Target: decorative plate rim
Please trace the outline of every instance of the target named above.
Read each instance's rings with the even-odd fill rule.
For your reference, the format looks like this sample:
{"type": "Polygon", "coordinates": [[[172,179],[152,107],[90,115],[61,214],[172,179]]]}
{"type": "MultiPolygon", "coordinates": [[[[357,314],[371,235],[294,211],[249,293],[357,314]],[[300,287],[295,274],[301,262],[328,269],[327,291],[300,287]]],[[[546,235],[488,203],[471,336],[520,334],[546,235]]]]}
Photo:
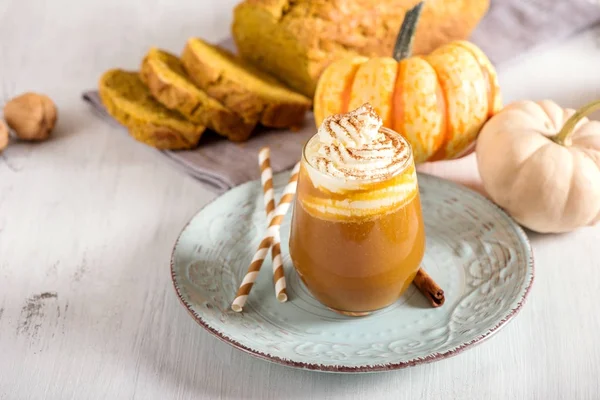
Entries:
{"type": "MultiPolygon", "coordinates": [[[[522,227],[500,207],[481,194],[469,188],[451,181],[426,173],[418,172],[419,175],[424,175],[434,180],[438,180],[472,193],[478,198],[486,202],[507,218],[517,235],[524,245],[528,256],[527,265],[531,270],[531,276],[522,295],[516,306],[509,311],[498,323],[476,338],[453,349],[440,353],[434,353],[422,358],[416,358],[406,361],[376,365],[349,366],[299,362],[270,355],[248,347],[231,338],[224,335],[207,323],[202,317],[193,310],[191,305],[184,299],[175,277],[175,253],[182,235],[200,212],[218,200],[225,192],[203,206],[192,216],[179,233],[171,254],[170,264],[171,280],[177,296],[180,302],[197,323],[212,335],[235,348],[258,358],[285,366],[305,370],[338,373],[369,373],[391,371],[429,363],[452,357],[472,347],[485,341],[514,318],[523,307],[530,292],[535,276],[534,256],[530,241],[522,227]]],[[[256,181],[248,181],[229,190],[236,189],[256,183],[256,181]]]]}

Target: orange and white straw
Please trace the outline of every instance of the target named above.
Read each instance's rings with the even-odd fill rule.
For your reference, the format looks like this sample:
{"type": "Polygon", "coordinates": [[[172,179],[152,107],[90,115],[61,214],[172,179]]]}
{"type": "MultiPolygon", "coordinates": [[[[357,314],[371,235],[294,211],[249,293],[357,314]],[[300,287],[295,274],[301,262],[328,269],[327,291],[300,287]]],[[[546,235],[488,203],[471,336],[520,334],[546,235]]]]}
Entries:
{"type": "Polygon", "coordinates": [[[279,302],[286,302],[288,298],[286,288],[285,271],[284,273],[283,262],[281,252],[280,237],[280,233],[278,229],[274,235],[272,248],[271,248],[273,268],[273,280],[275,288],[276,297],[279,302]]]}
{"type": "Polygon", "coordinates": [[[274,211],[265,235],[261,241],[239,288],[231,307],[234,312],[241,312],[249,294],[256,280],[261,267],[268,252],[272,245],[274,237],[278,235],[280,226],[290,206],[295,194],[300,165],[298,162],[292,170],[290,178],[285,188],[279,203],[274,211]]]}
{"type": "Polygon", "coordinates": [[[273,179],[273,175],[270,160],[270,149],[267,147],[263,147],[260,151],[258,157],[259,164],[261,172],[261,181],[263,189],[263,196],[267,218],[269,222],[275,209],[275,202],[272,177],[273,179]]]}
{"type": "MultiPolygon", "coordinates": [[[[270,160],[270,149],[264,146],[260,151],[258,157],[259,165],[261,172],[261,181],[263,189],[263,194],[267,220],[270,224],[275,208],[275,202],[272,177],[273,179],[273,175],[270,160]]],[[[279,230],[274,235],[271,249],[273,269],[273,279],[277,301],[283,302],[287,301],[286,283],[281,253],[280,238],[279,230]]]]}

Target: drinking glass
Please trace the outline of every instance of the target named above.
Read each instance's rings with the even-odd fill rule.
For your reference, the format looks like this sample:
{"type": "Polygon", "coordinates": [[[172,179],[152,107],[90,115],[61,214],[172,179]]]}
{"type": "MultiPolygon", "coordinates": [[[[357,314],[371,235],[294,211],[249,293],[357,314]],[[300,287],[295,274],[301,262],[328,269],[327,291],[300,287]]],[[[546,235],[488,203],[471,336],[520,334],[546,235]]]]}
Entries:
{"type": "Polygon", "coordinates": [[[393,174],[382,179],[356,180],[331,176],[320,171],[310,163],[306,153],[312,141],[318,140],[316,135],[304,146],[293,212],[290,242],[290,253],[295,269],[310,292],[324,305],[337,312],[352,316],[362,316],[388,306],[397,300],[410,285],[417,273],[425,250],[425,235],[416,172],[411,149],[408,143],[397,133],[385,128],[381,128],[404,142],[410,154],[406,160],[393,174]]]}

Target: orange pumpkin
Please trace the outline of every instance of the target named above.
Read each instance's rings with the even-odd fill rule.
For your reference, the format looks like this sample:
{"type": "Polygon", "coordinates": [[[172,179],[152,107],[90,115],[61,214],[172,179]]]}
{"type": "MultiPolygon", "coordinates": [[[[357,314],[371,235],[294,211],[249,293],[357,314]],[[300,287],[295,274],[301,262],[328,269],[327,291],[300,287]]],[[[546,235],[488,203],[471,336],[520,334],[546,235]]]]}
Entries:
{"type": "Polygon", "coordinates": [[[485,54],[475,45],[466,41],[455,41],[438,48],[429,55],[410,57],[412,40],[423,3],[421,2],[406,14],[396,44],[393,57],[380,57],[370,58],[359,56],[339,60],[329,65],[320,76],[314,99],[314,113],[317,127],[328,115],[350,111],[368,101],[383,119],[385,126],[402,134],[412,146],[416,163],[457,157],[472,147],[483,124],[502,107],[501,95],[495,70],[485,54]]]}

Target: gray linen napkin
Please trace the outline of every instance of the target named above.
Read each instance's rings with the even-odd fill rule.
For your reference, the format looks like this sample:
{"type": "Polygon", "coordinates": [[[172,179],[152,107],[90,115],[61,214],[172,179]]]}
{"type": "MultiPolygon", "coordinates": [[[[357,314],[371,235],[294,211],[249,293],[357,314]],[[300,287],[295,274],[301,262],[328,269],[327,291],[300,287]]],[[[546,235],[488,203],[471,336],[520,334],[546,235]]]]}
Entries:
{"type": "MultiPolygon", "coordinates": [[[[492,0],[489,11],[469,39],[482,49],[496,66],[505,61],[550,40],[562,39],[592,25],[600,20],[600,1],[590,0],[492,0]]],[[[214,191],[220,193],[242,183],[259,177],[257,154],[260,148],[267,145],[271,148],[272,166],[275,173],[288,169],[298,161],[303,144],[316,130],[312,113],[308,113],[302,130],[295,132],[287,130],[272,130],[262,129],[247,142],[240,144],[227,141],[210,132],[205,133],[197,149],[186,151],[160,151],[163,155],[186,172],[205,184],[214,191]]],[[[105,111],[96,90],[83,92],[83,99],[91,104],[95,110],[108,120],[114,121],[105,111]]],[[[223,45],[232,49],[233,43],[228,39],[223,45]]]]}
{"type": "MultiPolygon", "coordinates": [[[[288,130],[270,130],[263,128],[253,135],[252,139],[242,143],[234,143],[220,137],[216,133],[207,130],[201,139],[198,147],[194,150],[182,151],[171,151],[165,150],[160,152],[176,165],[192,176],[209,186],[214,192],[221,193],[244,182],[255,179],[260,176],[258,164],[258,151],[264,146],[269,146],[271,150],[271,164],[274,172],[280,172],[293,166],[299,159],[301,150],[305,141],[315,133],[315,125],[312,113],[308,113],[302,129],[295,132],[288,130]]],[[[105,110],[97,91],[88,91],[83,94],[83,98],[104,118],[109,120],[125,132],[125,129],[116,123],[105,110]]]]}

